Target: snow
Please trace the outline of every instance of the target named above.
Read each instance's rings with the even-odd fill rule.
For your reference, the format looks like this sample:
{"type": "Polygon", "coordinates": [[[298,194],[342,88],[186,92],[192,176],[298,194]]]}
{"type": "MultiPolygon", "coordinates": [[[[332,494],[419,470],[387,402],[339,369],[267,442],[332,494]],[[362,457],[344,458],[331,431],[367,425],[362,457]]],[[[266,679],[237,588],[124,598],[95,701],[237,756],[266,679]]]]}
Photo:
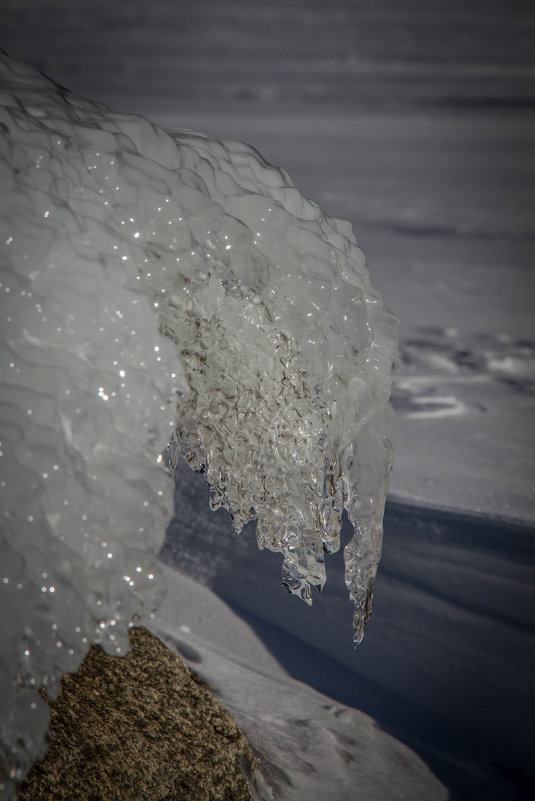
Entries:
{"type": "Polygon", "coordinates": [[[380,729],[372,718],[317,692],[290,677],[256,636],[249,626],[212,592],[183,574],[164,567],[168,589],[165,601],[158,611],[151,625],[152,630],[187,660],[192,668],[214,688],[220,701],[234,714],[260,760],[260,767],[253,786],[253,797],[263,801],[299,801],[307,797],[377,801],[387,798],[393,801],[441,801],[449,796],[447,791],[423,763],[406,747],[380,729]],[[177,625],[177,610],[180,610],[180,625],[177,625]]]}
{"type": "MultiPolygon", "coordinates": [[[[533,625],[535,542],[532,531],[525,526],[401,503],[386,503],[384,552],[377,576],[374,614],[356,655],[351,646],[345,599],[340,580],[344,567],[338,554],[328,559],[328,582],[310,610],[277,586],[281,557],[257,552],[253,531],[246,528],[237,540],[224,512],[210,513],[206,506],[207,489],[201,478],[184,468],[176,471],[175,517],[170,526],[161,556],[166,564],[198,580],[216,593],[251,626],[290,674],[343,704],[363,710],[379,721],[381,726],[417,751],[444,783],[464,797],[501,798],[515,786],[514,772],[529,774],[533,753],[530,722],[535,712],[533,689],[534,632],[533,625]],[[512,778],[495,764],[511,765],[512,778]],[[188,522],[195,513],[198,528],[192,531],[188,522]],[[208,565],[203,555],[212,554],[208,565]]],[[[352,536],[347,522],[341,540],[352,536]]]]}

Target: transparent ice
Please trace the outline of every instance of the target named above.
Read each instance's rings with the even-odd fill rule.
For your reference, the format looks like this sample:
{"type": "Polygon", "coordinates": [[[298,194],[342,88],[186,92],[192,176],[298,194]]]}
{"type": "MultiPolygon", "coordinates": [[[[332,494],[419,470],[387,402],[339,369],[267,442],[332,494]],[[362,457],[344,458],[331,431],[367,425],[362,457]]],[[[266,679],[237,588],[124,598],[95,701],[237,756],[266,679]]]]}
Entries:
{"type": "Polygon", "coordinates": [[[48,720],[46,706],[34,690],[43,684],[52,695],[63,672],[76,669],[91,642],[99,642],[108,652],[125,652],[128,626],[151,612],[163,597],[156,557],[172,512],[171,469],[181,455],[209,483],[212,508],[226,507],[237,531],[256,518],[258,545],[283,554],[283,584],[310,604],[312,585],[320,589],[326,580],[324,555],[339,549],[342,510],[346,509],[356,533],[345,549],[346,581],[354,607],[354,639],[359,642],[370,614],[374,580],[381,549],[383,511],[391,462],[390,373],[396,354],[396,321],[373,288],[349,223],[326,217],[317,205],[303,198],[285,171],[268,165],[253,148],[238,142],[217,142],[190,131],[165,132],[140,117],[117,113],[68,93],[33,68],[1,56],[0,264],[2,301],[0,354],[1,418],[0,490],[2,501],[0,616],[2,632],[0,721],[4,786],[23,775],[43,744],[48,720]]]}

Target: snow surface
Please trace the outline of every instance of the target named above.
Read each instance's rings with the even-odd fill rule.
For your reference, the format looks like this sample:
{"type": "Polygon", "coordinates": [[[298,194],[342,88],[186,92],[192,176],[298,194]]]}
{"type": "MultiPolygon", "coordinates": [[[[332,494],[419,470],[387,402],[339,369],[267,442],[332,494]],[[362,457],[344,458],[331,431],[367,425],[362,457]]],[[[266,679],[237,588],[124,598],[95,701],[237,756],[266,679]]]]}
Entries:
{"type": "Polygon", "coordinates": [[[301,801],[306,798],[326,798],[344,801],[445,801],[449,794],[423,762],[408,748],[382,730],[372,718],[313,690],[308,686],[291,678],[248,625],[211,591],[185,575],[164,567],[168,589],[165,601],[150,625],[153,631],[180,654],[200,676],[209,683],[224,706],[235,715],[261,763],[251,782],[252,797],[261,801],[301,801]]]}
{"type": "MultiPolygon", "coordinates": [[[[457,798],[500,800],[528,779],[533,761],[531,722],[535,713],[533,674],[535,661],[534,590],[535,538],[528,527],[478,517],[390,502],[386,507],[384,548],[377,578],[374,614],[356,654],[349,643],[350,624],[343,612],[346,603],[339,578],[343,573],[343,563],[335,554],[327,563],[328,581],[310,610],[277,586],[281,557],[257,552],[253,531],[247,527],[237,539],[224,512],[211,513],[206,506],[207,488],[201,478],[184,467],[176,471],[175,517],[170,526],[161,556],[165,563],[208,586],[249,624],[290,674],[339,702],[362,710],[373,716],[382,727],[415,750],[457,798]]],[[[352,536],[347,522],[341,539],[352,536]]]]}

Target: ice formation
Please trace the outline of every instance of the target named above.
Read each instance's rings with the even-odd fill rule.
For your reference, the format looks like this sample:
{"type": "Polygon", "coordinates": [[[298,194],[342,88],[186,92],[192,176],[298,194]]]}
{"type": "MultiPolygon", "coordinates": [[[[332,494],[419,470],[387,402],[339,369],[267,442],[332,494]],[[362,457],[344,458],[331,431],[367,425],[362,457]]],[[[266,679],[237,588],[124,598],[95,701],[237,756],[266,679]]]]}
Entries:
{"type": "Polygon", "coordinates": [[[44,684],[52,694],[62,672],[76,668],[91,641],[119,654],[125,647],[127,625],[157,606],[162,591],[155,561],[171,511],[170,467],[180,455],[209,482],[212,507],[227,507],[238,533],[247,520],[257,519],[258,546],[283,553],[283,584],[310,604],[312,584],[320,589],[325,580],[324,554],[338,550],[342,509],[346,508],[356,533],[345,549],[346,582],[355,607],[355,642],[360,641],[369,613],[381,542],[383,509],[390,467],[390,373],[396,350],[396,323],[369,282],[368,273],[348,223],[326,217],[316,205],[303,198],[285,171],[269,166],[252,148],[239,142],[217,142],[190,131],[166,133],[139,117],[117,113],[68,93],[33,68],[2,55],[0,192],[2,325],[0,377],[2,392],[0,483],[2,514],[0,583],[3,647],[0,655],[2,760],[14,779],[23,774],[43,742],[48,713],[34,689],[44,684]]]}

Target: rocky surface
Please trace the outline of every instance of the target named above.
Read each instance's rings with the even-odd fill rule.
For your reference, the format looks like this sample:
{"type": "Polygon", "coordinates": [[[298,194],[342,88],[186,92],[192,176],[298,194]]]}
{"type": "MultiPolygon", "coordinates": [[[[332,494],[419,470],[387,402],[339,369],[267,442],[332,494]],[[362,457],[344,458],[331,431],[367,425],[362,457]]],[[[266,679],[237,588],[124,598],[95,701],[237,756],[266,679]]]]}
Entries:
{"type": "Polygon", "coordinates": [[[77,801],[96,801],[149,799],[160,801],[245,801],[251,797],[242,770],[251,769],[254,759],[248,744],[233,718],[215,699],[208,685],[194,674],[181,659],[145,628],[133,628],[130,634],[131,650],[124,658],[107,654],[98,646],[92,646],[76,673],[63,675],[58,699],[51,701],[51,743],[45,757],[36,763],[19,790],[18,801],[77,801]]]}

